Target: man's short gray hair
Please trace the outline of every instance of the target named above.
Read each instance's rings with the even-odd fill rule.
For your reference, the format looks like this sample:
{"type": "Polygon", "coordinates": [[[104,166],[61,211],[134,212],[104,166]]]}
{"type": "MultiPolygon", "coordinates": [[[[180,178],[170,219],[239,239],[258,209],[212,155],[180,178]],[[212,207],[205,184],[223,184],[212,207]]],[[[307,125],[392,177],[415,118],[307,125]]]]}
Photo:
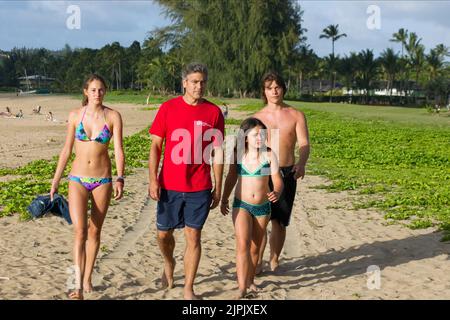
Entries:
{"type": "Polygon", "coordinates": [[[205,77],[206,82],[208,78],[208,70],[206,65],[201,63],[190,63],[183,68],[182,73],[182,79],[185,80],[189,74],[196,73],[202,73],[205,77]]]}

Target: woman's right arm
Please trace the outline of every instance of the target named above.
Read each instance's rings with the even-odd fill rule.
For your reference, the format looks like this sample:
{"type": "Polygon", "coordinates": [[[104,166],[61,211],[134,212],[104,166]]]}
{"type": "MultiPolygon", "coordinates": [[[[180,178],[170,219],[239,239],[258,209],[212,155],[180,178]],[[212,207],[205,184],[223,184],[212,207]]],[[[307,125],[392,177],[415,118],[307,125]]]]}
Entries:
{"type": "Polygon", "coordinates": [[[53,179],[50,193],[51,201],[53,201],[53,196],[58,190],[59,184],[65,168],[70,157],[71,156],[74,143],[75,133],[75,125],[77,117],[77,113],[74,109],[69,115],[67,133],[65,143],[63,148],[60,153],[58,162],[56,170],[53,179]]]}

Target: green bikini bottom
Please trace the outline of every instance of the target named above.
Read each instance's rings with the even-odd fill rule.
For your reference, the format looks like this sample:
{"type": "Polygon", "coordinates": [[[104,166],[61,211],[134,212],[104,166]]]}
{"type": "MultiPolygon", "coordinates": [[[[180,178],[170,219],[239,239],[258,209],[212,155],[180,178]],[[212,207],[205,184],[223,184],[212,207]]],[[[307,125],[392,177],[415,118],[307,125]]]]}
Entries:
{"type": "Polygon", "coordinates": [[[271,214],[271,206],[270,201],[267,201],[261,204],[256,205],[254,204],[250,204],[244,201],[237,198],[235,198],[233,204],[233,208],[240,208],[245,210],[249,213],[255,217],[260,217],[267,216],[271,214]]]}

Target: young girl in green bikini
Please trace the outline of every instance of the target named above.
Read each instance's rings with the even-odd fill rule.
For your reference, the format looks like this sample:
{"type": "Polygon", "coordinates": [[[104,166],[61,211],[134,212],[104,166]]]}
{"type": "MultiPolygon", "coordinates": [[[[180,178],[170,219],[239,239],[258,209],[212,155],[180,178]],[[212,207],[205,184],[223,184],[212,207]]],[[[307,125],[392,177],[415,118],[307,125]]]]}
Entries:
{"type": "Polygon", "coordinates": [[[234,159],[230,162],[229,171],[226,180],[221,205],[221,214],[226,215],[230,212],[229,197],[235,185],[235,196],[232,206],[232,215],[236,238],[236,269],[239,289],[238,298],[244,298],[248,289],[256,292],[257,288],[254,283],[255,272],[260,248],[267,225],[270,220],[271,209],[270,202],[276,202],[283,188],[282,178],[279,171],[277,157],[271,149],[265,147],[267,128],[261,121],[255,118],[248,118],[242,122],[238,136],[238,143],[233,155],[234,159]],[[273,184],[273,191],[269,187],[269,181],[270,177],[273,184]]]}

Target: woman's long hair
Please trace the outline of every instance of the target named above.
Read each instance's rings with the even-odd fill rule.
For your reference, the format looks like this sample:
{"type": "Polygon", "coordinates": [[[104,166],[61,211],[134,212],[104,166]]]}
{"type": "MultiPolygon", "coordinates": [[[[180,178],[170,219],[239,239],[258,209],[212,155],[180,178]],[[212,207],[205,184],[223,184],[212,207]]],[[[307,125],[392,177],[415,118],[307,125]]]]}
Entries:
{"type": "MultiPolygon", "coordinates": [[[[97,80],[101,82],[106,90],[107,88],[106,82],[104,79],[104,78],[97,74],[90,74],[86,80],[85,80],[83,88],[84,89],[87,90],[89,86],[92,81],[97,80]]],[[[84,90],[83,91],[83,95],[82,106],[86,106],[88,103],[88,97],[84,94],[84,90]]]]}

